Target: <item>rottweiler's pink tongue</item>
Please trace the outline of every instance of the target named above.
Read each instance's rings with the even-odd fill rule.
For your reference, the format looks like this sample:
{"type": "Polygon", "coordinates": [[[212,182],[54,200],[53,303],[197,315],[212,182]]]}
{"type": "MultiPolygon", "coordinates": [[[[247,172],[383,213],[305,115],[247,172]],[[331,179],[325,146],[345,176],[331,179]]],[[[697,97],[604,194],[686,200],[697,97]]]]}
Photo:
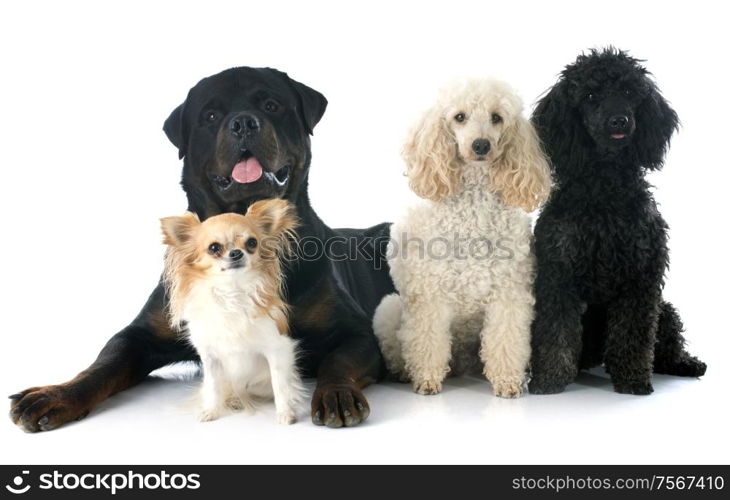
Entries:
{"type": "Polygon", "coordinates": [[[255,157],[251,157],[242,161],[241,161],[234,166],[231,176],[237,183],[251,183],[256,181],[261,177],[263,172],[260,164],[255,157]]]}

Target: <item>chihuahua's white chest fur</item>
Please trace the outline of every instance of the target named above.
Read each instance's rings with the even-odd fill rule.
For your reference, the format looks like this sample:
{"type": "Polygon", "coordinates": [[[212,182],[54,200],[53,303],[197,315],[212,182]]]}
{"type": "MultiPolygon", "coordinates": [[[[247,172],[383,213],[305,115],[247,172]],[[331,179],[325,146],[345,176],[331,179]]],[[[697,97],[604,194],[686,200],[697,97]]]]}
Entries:
{"type": "Polygon", "coordinates": [[[272,315],[283,314],[283,310],[266,311],[257,306],[255,299],[259,285],[255,273],[239,272],[234,271],[235,275],[203,280],[195,284],[188,297],[182,315],[187,324],[189,339],[200,355],[204,372],[201,393],[201,407],[200,420],[205,421],[214,420],[227,410],[253,410],[255,400],[274,398],[278,422],[288,424],[296,421],[296,409],[302,398],[303,388],[295,366],[296,352],[296,341],[280,332],[272,315]]]}

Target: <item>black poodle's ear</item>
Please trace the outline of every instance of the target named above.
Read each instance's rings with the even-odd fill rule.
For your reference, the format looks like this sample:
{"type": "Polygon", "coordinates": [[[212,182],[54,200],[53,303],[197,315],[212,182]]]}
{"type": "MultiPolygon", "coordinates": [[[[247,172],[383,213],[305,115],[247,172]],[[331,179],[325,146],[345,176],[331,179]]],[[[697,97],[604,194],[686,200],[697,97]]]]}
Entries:
{"type": "Polygon", "coordinates": [[[570,168],[574,165],[578,166],[582,163],[585,150],[584,146],[588,140],[579,112],[572,103],[568,87],[569,83],[561,78],[539,101],[532,115],[531,120],[537,131],[556,177],[560,177],[561,172],[570,168]]]}
{"type": "Polygon", "coordinates": [[[679,121],[677,113],[673,110],[653,84],[650,93],[639,106],[636,111],[636,122],[637,126],[633,142],[636,156],[640,165],[648,169],[655,170],[661,168],[673,134],[679,128],[679,121]]]}
{"type": "Polygon", "coordinates": [[[315,127],[322,117],[326,109],[328,103],[323,94],[303,84],[292,79],[285,74],[284,75],[297,96],[298,102],[298,111],[308,133],[311,135],[315,127]]]}
{"type": "Polygon", "coordinates": [[[164,123],[163,130],[172,144],[178,148],[179,154],[179,158],[181,159],[186,155],[187,145],[187,137],[186,128],[184,122],[184,118],[185,102],[173,110],[164,123]]]}

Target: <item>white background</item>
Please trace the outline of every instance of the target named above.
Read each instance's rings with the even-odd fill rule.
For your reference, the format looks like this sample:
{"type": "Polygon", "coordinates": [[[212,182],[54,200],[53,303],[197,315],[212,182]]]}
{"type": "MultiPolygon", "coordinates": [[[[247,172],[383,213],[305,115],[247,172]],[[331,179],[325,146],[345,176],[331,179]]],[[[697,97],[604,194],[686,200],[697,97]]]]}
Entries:
{"type": "Polygon", "coordinates": [[[710,364],[702,381],[656,376],[655,394],[647,398],[614,394],[603,372],[585,375],[564,394],[499,401],[483,380],[449,380],[442,395],[427,398],[412,393],[407,385],[384,384],[366,390],[373,412],[365,426],[335,431],[313,426],[307,419],[291,427],[276,426],[271,409],[249,418],[239,415],[201,425],[182,407],[196,381],[156,378],[107,401],[82,422],[48,433],[28,435],[0,419],[0,463],[683,463],[728,463],[728,231],[725,217],[728,185],[727,25],[715,2],[622,2],[366,1],[360,9],[351,2],[125,2],[114,7],[105,2],[15,2],[4,6],[0,29],[2,53],[0,100],[2,239],[2,318],[0,394],[66,380],[90,363],[108,338],[132,320],[158,279],[163,251],[159,238],[158,217],[181,213],[187,206],[178,184],[181,163],[160,129],[165,118],[200,78],[235,65],[272,66],[323,92],[331,103],[314,136],[310,194],[315,208],[330,226],[363,226],[394,218],[413,199],[405,184],[399,150],[408,127],[433,99],[435,88],[455,76],[491,74],[514,83],[530,111],[537,97],[555,81],[557,73],[583,49],[612,43],[645,60],[682,119],[683,127],[673,143],[664,171],[652,176],[661,210],[671,227],[672,266],[665,295],[678,306],[686,323],[692,351],[710,364]]]}

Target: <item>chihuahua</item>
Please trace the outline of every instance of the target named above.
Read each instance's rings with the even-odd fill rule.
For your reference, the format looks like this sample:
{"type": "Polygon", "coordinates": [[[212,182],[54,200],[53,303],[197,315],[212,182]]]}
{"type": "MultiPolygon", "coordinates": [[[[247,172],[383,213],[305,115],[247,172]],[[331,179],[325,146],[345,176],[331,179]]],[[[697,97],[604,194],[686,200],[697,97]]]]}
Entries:
{"type": "Polygon", "coordinates": [[[160,219],[165,242],[168,247],[165,259],[164,282],[168,293],[170,319],[173,327],[185,333],[200,355],[203,367],[203,379],[200,395],[200,421],[215,420],[227,410],[254,410],[254,401],[274,398],[278,423],[294,424],[304,390],[296,365],[296,341],[289,337],[287,307],[282,297],[282,260],[289,254],[297,222],[292,205],[279,198],[252,203],[245,215],[228,213],[210,217],[202,223],[194,213],[160,219]]]}

